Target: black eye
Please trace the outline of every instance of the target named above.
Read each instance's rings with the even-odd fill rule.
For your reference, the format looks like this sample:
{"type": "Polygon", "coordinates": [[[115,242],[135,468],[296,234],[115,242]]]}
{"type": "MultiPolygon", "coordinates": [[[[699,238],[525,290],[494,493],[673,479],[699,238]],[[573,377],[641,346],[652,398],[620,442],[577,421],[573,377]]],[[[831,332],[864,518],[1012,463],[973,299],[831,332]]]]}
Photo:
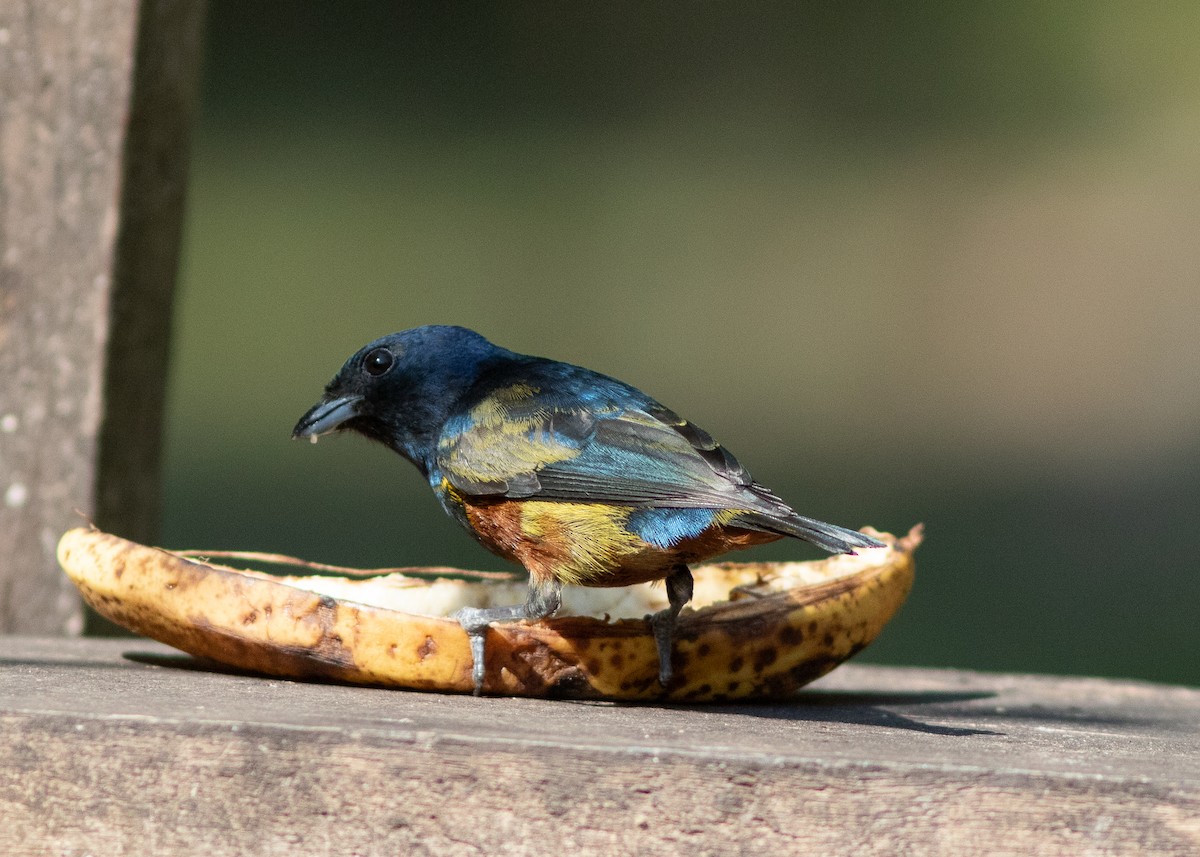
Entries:
{"type": "Polygon", "coordinates": [[[389,350],[385,348],[377,348],[366,355],[363,362],[363,366],[366,372],[373,376],[380,376],[386,373],[390,369],[393,364],[394,360],[393,356],[389,350]]]}

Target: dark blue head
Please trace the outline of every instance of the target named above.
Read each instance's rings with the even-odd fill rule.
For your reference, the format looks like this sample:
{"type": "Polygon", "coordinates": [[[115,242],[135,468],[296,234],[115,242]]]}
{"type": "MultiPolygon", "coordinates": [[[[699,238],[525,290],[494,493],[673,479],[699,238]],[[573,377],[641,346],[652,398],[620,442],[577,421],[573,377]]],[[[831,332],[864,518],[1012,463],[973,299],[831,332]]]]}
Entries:
{"type": "Polygon", "coordinates": [[[326,388],[323,398],[300,419],[293,432],[293,438],[315,438],[342,429],[352,430],[383,443],[427,470],[440,431],[463,395],[487,368],[517,356],[495,345],[474,331],[456,326],[430,325],[395,333],[373,341],[351,356],[326,388]]]}

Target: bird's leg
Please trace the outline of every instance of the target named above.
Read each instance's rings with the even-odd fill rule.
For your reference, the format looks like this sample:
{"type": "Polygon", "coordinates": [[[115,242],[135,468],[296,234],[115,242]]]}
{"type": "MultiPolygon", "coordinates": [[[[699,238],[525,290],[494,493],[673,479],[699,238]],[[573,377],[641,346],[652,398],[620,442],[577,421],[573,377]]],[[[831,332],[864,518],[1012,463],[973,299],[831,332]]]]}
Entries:
{"type": "Polygon", "coordinates": [[[667,608],[652,615],[650,620],[657,647],[659,659],[659,683],[665,688],[672,678],[672,644],[677,618],[683,607],[693,596],[693,579],[689,569],[684,563],[675,567],[665,579],[665,583],[669,604],[667,608]]]}
{"type": "Polygon", "coordinates": [[[453,615],[468,635],[473,659],[472,672],[475,696],[482,695],[485,672],[485,639],[488,626],[495,622],[522,620],[537,621],[553,615],[561,605],[561,582],[552,579],[538,582],[531,581],[527,598],[523,605],[483,608],[463,607],[453,615]]]}

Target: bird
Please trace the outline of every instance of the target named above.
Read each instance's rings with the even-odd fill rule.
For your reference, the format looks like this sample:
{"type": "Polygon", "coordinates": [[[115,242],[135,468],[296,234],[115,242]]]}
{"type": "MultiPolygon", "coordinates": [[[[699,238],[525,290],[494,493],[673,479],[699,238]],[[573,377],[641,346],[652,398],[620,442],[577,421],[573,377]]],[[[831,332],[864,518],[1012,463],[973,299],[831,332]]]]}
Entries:
{"type": "Polygon", "coordinates": [[[705,431],[631,385],[577,365],[511,351],[462,326],[425,325],[378,338],[352,354],[293,430],[293,439],[311,439],[346,430],[386,445],[416,466],[444,510],[488,550],[527,569],[529,592],[522,605],[462,608],[454,616],[470,639],[474,693],[484,690],[486,632],[491,623],[551,618],[561,606],[562,586],[617,587],[650,581],[664,581],[669,606],[649,617],[659,660],[658,680],[665,689],[672,680],[672,642],[678,616],[693,594],[690,565],[730,551],[789,537],[804,540],[834,554],[885,546],[869,535],[801,515],[755,480],[730,452],[705,431]]]}

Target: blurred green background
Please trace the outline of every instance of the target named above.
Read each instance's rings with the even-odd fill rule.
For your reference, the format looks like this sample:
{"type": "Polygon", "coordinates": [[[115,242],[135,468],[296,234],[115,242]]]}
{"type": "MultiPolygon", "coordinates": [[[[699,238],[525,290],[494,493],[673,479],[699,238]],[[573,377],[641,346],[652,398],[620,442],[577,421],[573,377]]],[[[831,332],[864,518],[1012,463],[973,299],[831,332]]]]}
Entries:
{"type": "MultiPolygon", "coordinates": [[[[503,567],[445,518],[412,467],[387,451],[350,436],[313,446],[288,442],[290,428],[349,354],[374,336],[428,322],[462,323],[511,348],[583,364],[634,383],[716,435],[765,483],[812,517],[903,532],[919,520],[929,527],[911,600],[865,659],[878,662],[1138,677],[1200,685],[1200,576],[1192,540],[1200,514],[1200,118],[1200,5],[1098,3],[606,4],[279,3],[213,1],[176,324],[170,396],[164,545],[284,551],[344,565],[445,564],[503,567]]],[[[814,558],[818,551],[793,541],[756,550],[761,558],[814,558]]]]}

